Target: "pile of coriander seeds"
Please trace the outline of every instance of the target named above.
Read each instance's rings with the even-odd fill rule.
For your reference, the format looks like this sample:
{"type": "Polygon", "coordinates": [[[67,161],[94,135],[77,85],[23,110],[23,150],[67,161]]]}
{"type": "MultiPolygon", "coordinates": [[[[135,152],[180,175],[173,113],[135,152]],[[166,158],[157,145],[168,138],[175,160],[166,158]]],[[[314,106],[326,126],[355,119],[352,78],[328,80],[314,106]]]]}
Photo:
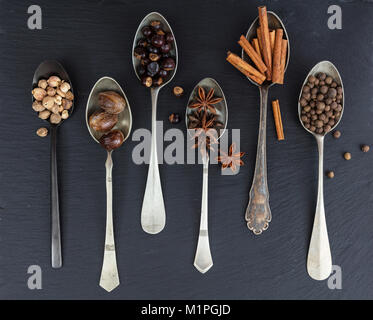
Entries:
{"type": "Polygon", "coordinates": [[[318,134],[324,134],[330,131],[338,122],[341,116],[343,108],[343,89],[332,77],[324,73],[317,73],[319,74],[309,76],[307,83],[303,88],[301,97],[299,102],[302,109],[301,112],[301,120],[306,128],[311,131],[318,134]]]}

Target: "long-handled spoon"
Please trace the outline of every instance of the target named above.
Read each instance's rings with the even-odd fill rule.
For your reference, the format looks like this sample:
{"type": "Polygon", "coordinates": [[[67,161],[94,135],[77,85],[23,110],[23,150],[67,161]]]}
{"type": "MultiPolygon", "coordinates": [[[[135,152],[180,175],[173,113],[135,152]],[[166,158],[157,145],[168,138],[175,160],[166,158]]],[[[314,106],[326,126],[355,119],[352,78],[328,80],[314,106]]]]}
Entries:
{"type": "MultiPolygon", "coordinates": [[[[116,258],[113,223],[112,200],[112,169],[113,165],[112,158],[112,151],[107,151],[107,159],[105,164],[106,168],[106,180],[107,202],[106,234],[104,255],[102,269],[99,286],[110,292],[119,285],[119,279],[116,258]]],[[[123,133],[124,141],[129,137],[132,125],[132,118],[130,106],[125,94],[119,84],[113,79],[109,77],[103,77],[96,82],[90,93],[86,108],[86,122],[90,135],[98,144],[102,134],[89,127],[89,116],[101,108],[98,103],[99,93],[105,91],[114,91],[121,95],[126,100],[126,106],[122,112],[118,116],[118,121],[112,130],[119,130],[123,133]]]]}
{"type": "Polygon", "coordinates": [[[151,88],[152,114],[152,129],[151,152],[146,187],[143,202],[141,216],[141,224],[144,231],[150,234],[156,234],[163,230],[166,220],[165,208],[164,203],[161,182],[159,173],[157,151],[156,118],[158,96],[160,89],[170,82],[176,73],[178,62],[178,55],[176,41],[171,28],[166,19],[160,14],[156,12],[151,12],[141,22],[136,33],[133,45],[132,53],[133,65],[136,75],[140,81],[141,77],[138,73],[138,68],[140,61],[134,57],[134,50],[139,40],[143,37],[141,33],[142,28],[150,24],[150,22],[156,20],[161,22],[164,30],[171,33],[174,39],[173,46],[170,52],[171,56],[175,58],[175,69],[171,71],[166,80],[161,86],[151,88]]]}
{"type": "MultiPolygon", "coordinates": [[[[62,267],[62,257],[61,240],[60,219],[59,202],[58,185],[57,155],[57,129],[65,120],[62,121],[58,124],[52,124],[47,120],[43,120],[48,123],[50,127],[51,139],[51,184],[51,225],[52,229],[51,236],[51,263],[53,268],[58,268],[62,267]]],[[[32,86],[33,88],[37,87],[39,79],[47,79],[51,76],[57,76],[61,79],[64,80],[70,84],[70,89],[73,93],[73,88],[68,74],[59,62],[52,60],[48,60],[41,63],[36,70],[33,77],[32,86]]],[[[69,111],[69,116],[73,111],[74,101],[69,111]]]]}
{"type": "MultiPolygon", "coordinates": [[[[323,169],[323,161],[324,139],[326,133],[322,134],[318,134],[307,129],[301,120],[301,107],[298,101],[298,111],[299,119],[304,129],[313,135],[316,139],[318,147],[319,158],[318,181],[318,192],[316,209],[311,239],[308,253],[307,268],[310,277],[316,280],[323,280],[329,277],[332,270],[332,261],[326,223],[324,203],[323,186],[323,178],[324,174],[323,169]]],[[[299,99],[301,99],[303,88],[306,84],[309,77],[321,72],[331,76],[342,89],[342,95],[343,95],[341,116],[332,129],[334,129],[339,123],[342,117],[344,108],[344,91],[341,77],[336,67],[330,61],[322,61],[314,66],[307,76],[303,84],[299,99]]]]}
{"type": "MultiPolygon", "coordinates": [[[[249,201],[245,216],[248,228],[256,235],[260,234],[267,229],[272,218],[269,202],[269,194],[267,180],[266,146],[266,128],[267,110],[268,90],[274,84],[267,80],[260,85],[248,78],[253,84],[259,87],[260,95],[260,118],[258,140],[256,160],[255,170],[252,185],[250,190],[249,201]]],[[[270,29],[282,28],[284,32],[284,38],[289,40],[286,30],[283,23],[275,13],[268,11],[268,24],[270,29]]],[[[245,37],[250,41],[255,37],[259,26],[259,18],[257,17],[250,27],[245,37]]],[[[290,54],[290,46],[288,41],[287,60],[286,58],[285,72],[288,65],[290,54]]],[[[243,49],[242,51],[242,58],[247,61],[250,61],[243,49]]]]}
{"type": "MultiPolygon", "coordinates": [[[[200,228],[197,248],[195,256],[194,265],[199,272],[205,273],[212,267],[213,263],[212,257],[209,244],[208,227],[208,175],[209,157],[208,152],[202,152],[203,170],[203,176],[202,199],[201,209],[200,228]]],[[[217,116],[217,120],[223,124],[223,128],[217,134],[219,140],[226,128],[228,117],[228,112],[226,100],[223,92],[216,80],[209,78],[205,78],[199,82],[193,90],[188,101],[188,107],[192,101],[195,100],[198,94],[198,88],[201,87],[205,89],[214,89],[215,96],[223,98],[221,102],[215,105],[217,116]]],[[[189,125],[188,116],[192,114],[194,110],[187,107],[186,110],[186,125],[188,130],[189,125]]],[[[191,134],[190,129],[187,133],[191,134]]]]}

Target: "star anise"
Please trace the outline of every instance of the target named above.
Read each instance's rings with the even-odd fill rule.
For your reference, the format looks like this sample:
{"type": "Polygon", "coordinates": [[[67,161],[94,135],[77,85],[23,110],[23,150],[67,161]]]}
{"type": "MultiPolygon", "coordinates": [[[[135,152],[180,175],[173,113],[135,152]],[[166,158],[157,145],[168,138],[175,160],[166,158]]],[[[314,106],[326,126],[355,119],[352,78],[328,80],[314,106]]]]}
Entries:
{"type": "Polygon", "coordinates": [[[195,132],[191,139],[197,141],[192,148],[199,148],[202,153],[206,151],[206,149],[210,149],[214,151],[214,147],[210,146],[218,143],[217,132],[214,127],[216,121],[216,117],[212,114],[204,112],[196,112],[192,115],[188,117],[190,121],[188,127],[191,129],[195,129],[195,132]]]}
{"type": "Polygon", "coordinates": [[[198,90],[198,94],[197,101],[188,106],[192,109],[196,109],[199,111],[203,110],[203,111],[207,112],[208,109],[211,113],[216,114],[216,110],[214,106],[216,104],[222,101],[224,99],[222,98],[218,98],[214,97],[214,90],[212,87],[209,91],[206,96],[205,88],[199,87],[198,90]]]}
{"type": "Polygon", "coordinates": [[[221,150],[220,149],[220,154],[221,155],[216,158],[222,165],[223,170],[229,167],[234,172],[236,171],[237,167],[238,166],[242,166],[244,163],[241,159],[245,153],[243,152],[235,152],[236,150],[236,144],[234,143],[233,142],[229,149],[229,153],[226,153],[221,150]]]}
{"type": "Polygon", "coordinates": [[[189,121],[188,124],[188,128],[191,129],[202,128],[203,124],[203,121],[208,122],[210,121],[208,120],[213,120],[213,124],[211,128],[214,128],[218,130],[223,128],[223,124],[221,122],[216,120],[217,117],[215,115],[201,111],[194,111],[193,113],[188,116],[189,121]],[[205,121],[204,117],[206,117],[205,121]]]}

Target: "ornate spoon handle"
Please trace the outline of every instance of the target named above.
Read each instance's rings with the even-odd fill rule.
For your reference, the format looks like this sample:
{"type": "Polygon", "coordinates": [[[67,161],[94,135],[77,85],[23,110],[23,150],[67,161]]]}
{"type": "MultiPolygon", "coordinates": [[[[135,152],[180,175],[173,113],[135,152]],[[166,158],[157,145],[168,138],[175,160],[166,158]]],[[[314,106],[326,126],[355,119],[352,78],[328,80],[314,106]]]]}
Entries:
{"type": "Polygon", "coordinates": [[[324,174],[323,169],[323,160],[324,136],[315,135],[318,144],[319,160],[318,185],[318,193],[317,202],[312,234],[308,253],[307,266],[307,270],[311,278],[318,280],[323,280],[329,277],[332,270],[332,261],[328,237],[325,214],[323,190],[323,178],[324,174]]]}
{"type": "Polygon", "coordinates": [[[260,86],[260,121],[255,169],[253,181],[250,191],[249,198],[249,203],[247,208],[245,217],[246,219],[248,228],[256,235],[260,234],[267,229],[272,218],[269,203],[269,195],[267,181],[266,147],[266,126],[267,110],[268,90],[268,86],[260,86]]]}
{"type": "Polygon", "coordinates": [[[159,89],[151,88],[152,108],[152,139],[150,160],[147,179],[146,188],[143,201],[141,216],[141,224],[144,231],[151,234],[156,234],[163,230],[166,220],[165,208],[164,203],[161,182],[159,172],[157,154],[157,144],[156,123],[157,101],[159,89]]]}
{"type": "Polygon", "coordinates": [[[103,263],[101,274],[100,282],[100,286],[109,292],[111,291],[119,285],[119,278],[116,259],[115,245],[114,236],[113,223],[112,200],[112,170],[113,164],[111,155],[113,151],[108,151],[107,155],[107,159],[105,164],[106,168],[106,180],[107,202],[107,213],[106,228],[105,247],[103,263]]]}
{"type": "Polygon", "coordinates": [[[209,244],[208,227],[208,172],[209,158],[207,152],[202,156],[203,160],[203,177],[202,200],[201,209],[200,228],[198,241],[196,253],[194,262],[194,266],[202,273],[206,272],[212,267],[213,263],[209,244]]]}

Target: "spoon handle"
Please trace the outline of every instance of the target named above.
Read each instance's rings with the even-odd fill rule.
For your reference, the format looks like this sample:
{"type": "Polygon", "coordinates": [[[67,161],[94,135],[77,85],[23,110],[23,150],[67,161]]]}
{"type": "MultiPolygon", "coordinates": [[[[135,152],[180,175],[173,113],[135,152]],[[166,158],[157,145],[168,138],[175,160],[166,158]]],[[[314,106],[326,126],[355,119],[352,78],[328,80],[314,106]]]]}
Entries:
{"type": "Polygon", "coordinates": [[[314,221],[312,234],[308,253],[307,266],[307,270],[311,278],[318,280],[323,280],[329,277],[332,270],[332,261],[328,237],[325,214],[323,190],[323,178],[324,174],[323,169],[323,160],[324,136],[315,135],[317,140],[319,157],[318,187],[318,193],[315,217],[314,221]]]}
{"type": "Polygon", "coordinates": [[[204,273],[208,271],[213,265],[213,263],[209,244],[208,227],[208,171],[209,159],[207,153],[202,156],[203,160],[203,177],[202,200],[201,209],[200,228],[198,241],[197,248],[195,256],[194,265],[199,272],[204,273]]]}
{"type": "Polygon", "coordinates": [[[60,220],[59,204],[58,185],[57,155],[56,153],[57,137],[57,126],[52,125],[50,129],[51,133],[51,225],[52,229],[51,236],[51,263],[53,268],[58,268],[62,267],[61,241],[60,220]]]}
{"type": "Polygon", "coordinates": [[[272,218],[269,203],[269,194],[267,182],[266,144],[266,126],[267,110],[268,90],[268,86],[259,87],[260,91],[260,122],[259,129],[257,150],[255,170],[252,185],[250,190],[248,207],[247,207],[245,216],[248,228],[256,235],[260,234],[267,229],[272,218]]]}
{"type": "Polygon", "coordinates": [[[151,151],[146,187],[142,206],[141,219],[141,224],[144,231],[150,234],[156,234],[163,230],[166,220],[165,208],[164,203],[161,182],[159,173],[157,153],[157,142],[156,123],[157,103],[159,88],[151,88],[152,110],[152,130],[151,151]]]}
{"type": "Polygon", "coordinates": [[[116,259],[115,244],[114,237],[113,222],[112,199],[112,169],[113,165],[112,158],[112,151],[108,151],[107,155],[107,159],[105,164],[106,168],[106,180],[107,202],[106,232],[105,242],[105,246],[103,264],[102,268],[100,281],[99,285],[107,291],[110,292],[119,285],[119,278],[116,259]]]}

